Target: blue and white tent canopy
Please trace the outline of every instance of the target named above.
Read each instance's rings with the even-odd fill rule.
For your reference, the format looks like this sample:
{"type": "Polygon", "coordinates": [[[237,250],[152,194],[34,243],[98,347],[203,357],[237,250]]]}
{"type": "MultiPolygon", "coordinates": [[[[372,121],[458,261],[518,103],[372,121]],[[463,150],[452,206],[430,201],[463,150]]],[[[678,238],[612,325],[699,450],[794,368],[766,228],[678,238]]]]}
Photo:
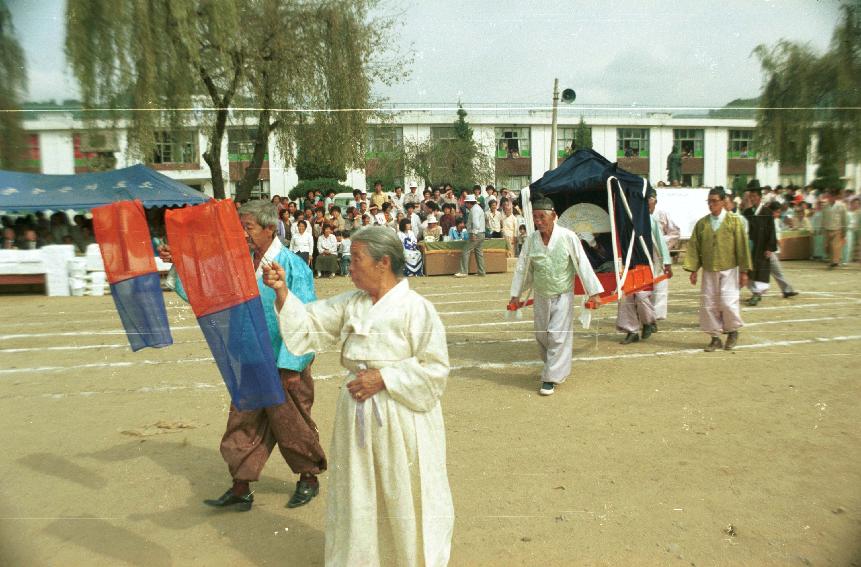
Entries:
{"type": "Polygon", "coordinates": [[[147,207],[172,206],[203,203],[209,200],[208,196],[143,165],[136,165],[127,168],[105,172],[70,175],[50,175],[0,171],[0,211],[21,211],[87,209],[120,201],[138,199],[147,207]]]}

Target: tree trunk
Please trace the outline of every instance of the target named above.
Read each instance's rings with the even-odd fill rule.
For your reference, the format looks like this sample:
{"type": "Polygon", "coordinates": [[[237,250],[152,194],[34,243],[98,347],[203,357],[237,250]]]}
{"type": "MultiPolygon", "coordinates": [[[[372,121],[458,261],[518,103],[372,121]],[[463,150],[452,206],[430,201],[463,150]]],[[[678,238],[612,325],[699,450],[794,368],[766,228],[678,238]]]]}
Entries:
{"type": "Polygon", "coordinates": [[[225,193],[223,173],[220,160],[222,141],[225,132],[228,113],[228,108],[219,108],[217,112],[216,121],[210,136],[207,151],[203,153],[204,160],[210,168],[214,199],[225,199],[225,193]]]}
{"type": "Polygon", "coordinates": [[[256,133],[254,149],[251,160],[245,171],[241,180],[237,188],[236,197],[237,202],[241,203],[249,199],[253,187],[259,180],[263,158],[268,148],[268,141],[271,130],[270,119],[270,111],[267,107],[260,111],[256,133]]]}

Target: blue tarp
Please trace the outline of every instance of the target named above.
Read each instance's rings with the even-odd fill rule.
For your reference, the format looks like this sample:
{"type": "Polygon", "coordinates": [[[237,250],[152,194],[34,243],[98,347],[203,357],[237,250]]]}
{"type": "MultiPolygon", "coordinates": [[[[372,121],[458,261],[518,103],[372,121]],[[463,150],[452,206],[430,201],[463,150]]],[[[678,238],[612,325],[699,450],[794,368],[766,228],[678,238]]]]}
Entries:
{"type": "Polygon", "coordinates": [[[70,175],[49,175],[14,172],[0,170],[0,211],[21,211],[87,209],[119,201],[139,199],[145,207],[171,206],[203,203],[209,200],[208,196],[143,165],[136,165],[127,168],[105,172],[70,175]]]}
{"type": "MultiPolygon", "coordinates": [[[[530,194],[541,193],[554,202],[554,207],[560,215],[571,206],[578,203],[593,203],[608,212],[606,181],[611,176],[618,179],[619,184],[613,184],[614,194],[621,189],[624,193],[632,212],[634,223],[630,221],[621,201],[617,196],[615,200],[615,219],[624,262],[633,229],[645,239],[647,247],[651,250],[652,246],[650,217],[644,189],[650,185],[642,177],[622,170],[592,149],[578,150],[555,169],[547,172],[543,177],[530,185],[530,194]]],[[[639,244],[635,243],[632,256],[631,265],[649,264],[639,244]]],[[[605,235],[606,242],[600,242],[609,249],[609,235],[605,235]]]]}

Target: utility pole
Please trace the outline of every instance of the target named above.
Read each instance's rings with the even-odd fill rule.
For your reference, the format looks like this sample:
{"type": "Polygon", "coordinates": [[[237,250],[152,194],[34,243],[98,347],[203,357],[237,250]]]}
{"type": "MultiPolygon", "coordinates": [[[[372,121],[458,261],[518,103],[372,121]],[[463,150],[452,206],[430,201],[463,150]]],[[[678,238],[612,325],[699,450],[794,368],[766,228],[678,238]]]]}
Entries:
{"type": "Polygon", "coordinates": [[[557,165],[557,112],[559,97],[558,83],[559,82],[557,77],[554,81],[553,95],[552,112],[551,142],[550,149],[550,153],[549,170],[553,170],[557,165]]]}

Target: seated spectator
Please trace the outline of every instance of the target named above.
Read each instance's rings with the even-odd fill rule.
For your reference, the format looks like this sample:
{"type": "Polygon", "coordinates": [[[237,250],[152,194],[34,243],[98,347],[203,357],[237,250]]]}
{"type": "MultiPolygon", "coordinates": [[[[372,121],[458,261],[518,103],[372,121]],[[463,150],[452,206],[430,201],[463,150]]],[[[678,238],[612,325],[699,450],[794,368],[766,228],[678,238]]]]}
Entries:
{"type": "Polygon", "coordinates": [[[25,250],[31,250],[41,248],[45,245],[44,240],[38,236],[36,230],[30,228],[24,231],[24,235],[18,242],[18,249],[25,250]]]}
{"type": "Polygon", "coordinates": [[[323,224],[320,237],[317,240],[317,257],[315,263],[316,275],[318,278],[325,274],[330,278],[334,278],[339,269],[338,254],[338,242],[332,231],[332,227],[328,224],[323,224]]]}
{"type": "Polygon", "coordinates": [[[424,229],[424,242],[437,242],[442,240],[442,231],[434,215],[432,214],[428,216],[424,229]]]}
{"type": "Polygon", "coordinates": [[[12,227],[8,227],[3,229],[2,241],[0,241],[0,249],[10,250],[13,249],[17,249],[17,240],[15,231],[12,227]]]}
{"type": "Polygon", "coordinates": [[[297,222],[297,231],[292,234],[290,245],[290,250],[300,256],[311,268],[311,257],[313,250],[313,238],[311,232],[307,230],[308,224],[306,220],[302,219],[297,222]]]}
{"type": "Polygon", "coordinates": [[[411,228],[411,224],[408,219],[404,218],[399,223],[398,237],[403,245],[405,258],[404,275],[408,277],[419,276],[424,275],[423,270],[423,260],[422,255],[418,247],[417,239],[411,228]]]}
{"type": "Polygon", "coordinates": [[[456,221],[455,226],[450,228],[448,234],[449,240],[468,240],[468,232],[466,231],[465,224],[463,217],[457,217],[456,221]]]}
{"type": "Polygon", "coordinates": [[[445,235],[449,234],[450,229],[454,227],[456,223],[456,218],[454,214],[455,204],[444,202],[442,206],[443,214],[439,217],[439,222],[442,233],[445,235]]]}

